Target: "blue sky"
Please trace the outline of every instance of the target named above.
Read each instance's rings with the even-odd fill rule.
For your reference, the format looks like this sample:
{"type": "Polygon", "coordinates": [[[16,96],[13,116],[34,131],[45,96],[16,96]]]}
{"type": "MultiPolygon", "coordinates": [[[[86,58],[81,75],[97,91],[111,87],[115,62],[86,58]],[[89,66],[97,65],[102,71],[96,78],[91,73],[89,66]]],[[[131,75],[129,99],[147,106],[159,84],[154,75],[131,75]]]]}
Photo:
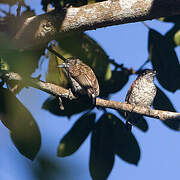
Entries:
{"type": "MultiPolygon", "coordinates": [[[[179,179],[180,161],[179,151],[180,153],[179,133],[170,129],[165,126],[157,119],[147,118],[149,129],[146,133],[144,133],[133,127],[133,132],[139,143],[141,150],[141,158],[138,166],[131,165],[123,161],[117,157],[112,171],[108,179],[109,180],[119,180],[117,179],[136,180],[143,179],[150,180],[155,179],[174,180],[179,179]]],[[[37,90],[30,88],[24,90],[19,94],[19,98],[31,112],[39,125],[42,137],[42,146],[39,154],[47,154],[54,159],[57,163],[62,164],[66,167],[66,175],[64,180],[77,180],[82,179],[91,180],[90,175],[88,170],[90,141],[89,137],[76,153],[69,157],[65,158],[56,158],[56,152],[59,141],[72,125],[79,116],[75,115],[70,121],[66,118],[54,116],[48,112],[40,109],[48,95],[37,90]]],[[[97,41],[104,49],[108,55],[119,63],[123,63],[127,67],[136,69],[148,58],[147,45],[148,30],[141,22],[121,25],[89,31],[86,33],[97,41]]],[[[0,180],[21,180],[25,179],[30,180],[34,180],[29,167],[33,166],[35,162],[32,162],[20,155],[10,140],[8,130],[0,123],[0,136],[2,137],[0,141],[0,157],[1,161],[0,166],[0,180]]],[[[163,23],[153,20],[146,23],[151,27],[157,30],[163,34],[173,25],[169,23],[163,23]]],[[[174,93],[171,93],[164,90],[173,103],[176,110],[180,112],[180,92],[179,90],[174,93]]],[[[129,86],[137,76],[131,76],[129,83],[125,86],[121,92],[116,94],[111,97],[112,100],[124,101],[125,96],[129,86]]],[[[39,0],[25,1],[32,5],[36,10],[38,14],[42,13],[39,0]]],[[[180,49],[179,47],[175,49],[180,60],[180,49]]],[[[53,180],[60,179],[58,177],[52,177],[53,180]]],[[[42,66],[46,67],[46,63],[42,66]]],[[[109,110],[109,112],[115,112],[110,110],[109,110]]],[[[152,67],[148,65],[147,67],[152,67]]]]}

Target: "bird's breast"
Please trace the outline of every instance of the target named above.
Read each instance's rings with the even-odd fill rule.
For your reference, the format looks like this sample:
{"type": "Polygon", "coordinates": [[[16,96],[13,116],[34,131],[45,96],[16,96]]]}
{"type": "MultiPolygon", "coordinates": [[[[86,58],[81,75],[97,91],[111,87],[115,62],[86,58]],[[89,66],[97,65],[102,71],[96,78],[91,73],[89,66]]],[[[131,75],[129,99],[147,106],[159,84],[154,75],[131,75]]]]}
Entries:
{"type": "Polygon", "coordinates": [[[152,103],[156,94],[156,88],[153,81],[151,81],[144,79],[139,80],[141,81],[137,81],[137,82],[133,88],[131,94],[129,98],[129,103],[132,104],[133,104],[141,106],[147,106],[145,107],[151,106],[152,103]]]}

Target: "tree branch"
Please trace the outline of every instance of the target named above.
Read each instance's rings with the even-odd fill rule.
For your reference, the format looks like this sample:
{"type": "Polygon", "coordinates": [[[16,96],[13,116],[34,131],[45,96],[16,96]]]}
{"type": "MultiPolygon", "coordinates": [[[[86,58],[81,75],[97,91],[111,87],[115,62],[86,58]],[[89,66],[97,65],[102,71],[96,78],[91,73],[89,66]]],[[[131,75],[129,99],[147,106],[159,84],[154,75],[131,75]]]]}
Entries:
{"type": "MultiPolygon", "coordinates": [[[[147,108],[139,106],[137,106],[135,107],[130,104],[114,101],[97,98],[96,101],[96,105],[101,107],[114,109],[126,111],[131,113],[133,108],[133,112],[150,117],[151,117],[163,120],[164,121],[168,119],[173,119],[180,120],[180,113],[166,111],[158,110],[154,110],[147,108]]],[[[62,97],[66,98],[70,100],[74,99],[78,99],[72,93],[72,92],[67,89],[64,88],[54,84],[45,82],[33,78],[25,79],[27,80],[23,79],[22,78],[19,74],[12,72],[11,72],[4,71],[0,72],[0,78],[6,80],[4,81],[9,81],[13,80],[14,81],[18,81],[24,84],[41,90],[58,97],[62,97]]]]}
{"type": "Polygon", "coordinates": [[[72,7],[58,11],[54,11],[44,14],[37,16],[35,16],[25,19],[20,29],[16,34],[14,39],[17,47],[17,45],[22,48],[25,48],[37,46],[45,44],[52,40],[58,35],[62,33],[77,31],[93,30],[93,29],[115,25],[134,22],[143,21],[166,16],[170,16],[180,14],[180,0],[117,0],[109,0],[107,1],[101,2],[79,7],[72,7]]]}

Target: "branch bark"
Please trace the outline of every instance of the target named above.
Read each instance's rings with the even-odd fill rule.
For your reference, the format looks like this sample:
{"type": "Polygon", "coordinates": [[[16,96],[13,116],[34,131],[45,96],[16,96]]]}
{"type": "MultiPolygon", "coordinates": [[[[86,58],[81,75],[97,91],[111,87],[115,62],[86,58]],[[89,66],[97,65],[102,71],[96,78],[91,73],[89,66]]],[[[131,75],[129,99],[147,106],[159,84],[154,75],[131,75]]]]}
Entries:
{"type": "Polygon", "coordinates": [[[14,39],[17,48],[17,45],[22,48],[26,48],[30,47],[39,46],[47,43],[52,40],[57,36],[63,33],[76,31],[95,30],[93,29],[104,27],[121,24],[142,21],[166,16],[170,16],[180,14],[180,0],[118,0],[110,0],[102,2],[79,7],[72,7],[59,11],[55,11],[37,16],[35,16],[25,19],[25,20],[20,29],[16,34],[14,39]]]}
{"type": "MultiPolygon", "coordinates": [[[[155,110],[139,106],[137,106],[135,107],[130,104],[114,101],[97,98],[96,101],[96,106],[104,107],[105,108],[109,108],[113,109],[126,111],[131,113],[133,108],[133,112],[150,117],[156,118],[164,121],[168,119],[180,120],[180,113],[165,111],[159,110],[155,110]]],[[[58,97],[62,97],[66,98],[70,100],[74,99],[78,99],[72,93],[72,92],[67,89],[64,88],[54,84],[45,82],[32,78],[27,79],[23,79],[19,74],[13,72],[9,72],[3,71],[4,72],[0,72],[0,78],[5,80],[8,81],[18,81],[26,85],[31,86],[58,97]]]]}

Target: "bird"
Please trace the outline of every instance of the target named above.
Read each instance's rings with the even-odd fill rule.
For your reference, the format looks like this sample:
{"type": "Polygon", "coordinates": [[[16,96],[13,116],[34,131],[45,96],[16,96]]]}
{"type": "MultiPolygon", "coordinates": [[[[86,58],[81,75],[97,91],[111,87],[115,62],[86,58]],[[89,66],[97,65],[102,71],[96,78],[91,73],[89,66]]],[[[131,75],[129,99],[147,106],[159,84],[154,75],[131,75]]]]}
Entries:
{"type": "Polygon", "coordinates": [[[94,105],[96,104],[96,98],[99,94],[99,84],[95,74],[91,68],[91,67],[82,62],[80,59],[76,58],[69,58],[63,61],[65,62],[56,66],[59,68],[64,68],[70,81],[72,92],[73,92],[75,96],[81,97],[82,96],[86,96],[91,100],[94,105]]]}
{"type": "MultiPolygon", "coordinates": [[[[138,106],[142,106],[148,108],[150,108],[156,95],[157,89],[154,83],[154,78],[157,72],[150,69],[144,69],[138,76],[134,82],[133,82],[128,91],[126,96],[125,101],[126,103],[131,104],[135,107],[136,105],[138,106]]],[[[138,120],[138,117],[142,116],[135,113],[133,113],[133,108],[131,113],[127,112],[125,113],[126,117],[126,127],[128,131],[131,131],[132,127],[132,125],[135,125],[138,120]]]]}

